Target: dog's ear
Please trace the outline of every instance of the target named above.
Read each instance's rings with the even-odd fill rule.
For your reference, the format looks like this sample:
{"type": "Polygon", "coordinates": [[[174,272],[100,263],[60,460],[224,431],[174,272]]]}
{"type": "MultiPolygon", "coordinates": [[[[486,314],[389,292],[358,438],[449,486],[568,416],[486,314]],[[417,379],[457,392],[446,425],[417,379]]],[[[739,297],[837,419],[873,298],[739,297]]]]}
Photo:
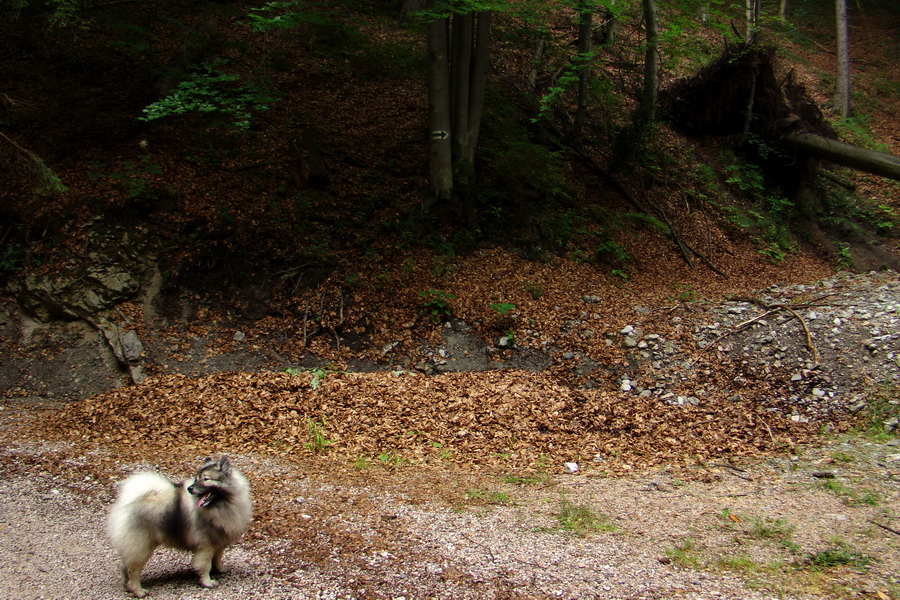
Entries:
{"type": "Polygon", "coordinates": [[[226,455],[222,455],[218,462],[218,466],[220,470],[224,473],[229,473],[231,470],[231,465],[229,460],[226,455]]]}

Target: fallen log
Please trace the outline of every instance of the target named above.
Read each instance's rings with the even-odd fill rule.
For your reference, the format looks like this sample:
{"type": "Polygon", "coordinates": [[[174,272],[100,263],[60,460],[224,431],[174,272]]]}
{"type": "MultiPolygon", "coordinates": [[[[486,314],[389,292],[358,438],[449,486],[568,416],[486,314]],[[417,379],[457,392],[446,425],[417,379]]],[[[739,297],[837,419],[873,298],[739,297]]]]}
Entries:
{"type": "Polygon", "coordinates": [[[787,147],[800,152],[844,166],[900,181],[900,157],[885,153],[863,148],[807,132],[787,133],[781,141],[787,147]]]}

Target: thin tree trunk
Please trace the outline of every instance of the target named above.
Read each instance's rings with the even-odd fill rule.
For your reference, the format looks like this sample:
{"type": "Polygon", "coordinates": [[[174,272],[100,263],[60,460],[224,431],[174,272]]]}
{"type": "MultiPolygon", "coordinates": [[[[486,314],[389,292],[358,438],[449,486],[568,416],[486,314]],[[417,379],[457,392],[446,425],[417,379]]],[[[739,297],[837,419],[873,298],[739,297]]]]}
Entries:
{"type": "Polygon", "coordinates": [[[847,10],[847,0],[836,0],[837,57],[837,74],[835,104],[836,111],[844,118],[849,118],[851,114],[850,93],[850,65],[847,10]]]}
{"type": "Polygon", "coordinates": [[[710,8],[708,2],[702,2],[699,9],[698,13],[698,17],[701,23],[705,24],[708,23],[710,15],[710,8]]]}
{"type": "Polygon", "coordinates": [[[527,77],[527,84],[529,92],[536,95],[537,89],[537,79],[540,68],[544,61],[544,56],[546,49],[546,37],[541,37],[535,50],[533,55],[531,68],[527,77]]]}
{"type": "Polygon", "coordinates": [[[753,111],[755,103],[755,99],[758,76],[754,68],[753,78],[747,103],[747,107],[740,145],[743,146],[748,140],[753,119],[753,111]]]}
{"type": "Polygon", "coordinates": [[[579,6],[579,23],[577,64],[579,65],[579,78],[577,108],[574,121],[569,135],[574,139],[580,137],[587,112],[589,90],[591,74],[591,63],[593,12],[592,1],[582,1],[579,6]]]}
{"type": "Polygon", "coordinates": [[[429,127],[431,132],[429,147],[429,167],[431,196],[427,201],[425,209],[430,211],[435,205],[449,201],[453,189],[451,139],[450,97],[448,48],[449,44],[449,20],[445,18],[438,18],[429,23],[427,31],[429,127]]]}
{"type": "Polygon", "coordinates": [[[600,26],[601,35],[599,39],[600,45],[608,47],[614,43],[620,25],[615,11],[612,7],[616,5],[617,0],[607,0],[607,6],[603,11],[603,20],[600,26]]]}
{"type": "Polygon", "coordinates": [[[760,0],[746,0],[746,26],[745,39],[747,44],[751,44],[755,43],[758,36],[759,29],[760,9],[760,0]]]}
{"type": "Polygon", "coordinates": [[[645,25],[646,42],[643,87],[641,98],[641,105],[638,117],[638,126],[648,126],[655,118],[658,89],[658,29],[656,5],[656,0],[642,0],[645,25]]]}

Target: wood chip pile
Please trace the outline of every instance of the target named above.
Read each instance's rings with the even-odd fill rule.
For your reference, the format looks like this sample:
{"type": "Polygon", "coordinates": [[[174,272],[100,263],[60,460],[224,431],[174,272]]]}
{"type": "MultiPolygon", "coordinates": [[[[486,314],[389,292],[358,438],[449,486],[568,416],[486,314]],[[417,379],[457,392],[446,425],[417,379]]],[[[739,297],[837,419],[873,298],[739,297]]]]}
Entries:
{"type": "Polygon", "coordinates": [[[713,399],[698,406],[671,406],[656,400],[592,391],[578,391],[557,385],[545,375],[519,371],[497,371],[424,377],[407,373],[332,373],[320,379],[308,373],[221,373],[197,379],[178,375],[160,376],[138,386],[122,388],[69,404],[45,416],[40,428],[58,438],[120,445],[141,452],[148,449],[248,452],[286,456],[319,454],[404,465],[410,463],[503,464],[520,468],[551,467],[574,461],[610,473],[662,463],[701,461],[723,456],[750,455],[787,448],[809,437],[810,429],[778,414],[740,402],[713,399]]]}

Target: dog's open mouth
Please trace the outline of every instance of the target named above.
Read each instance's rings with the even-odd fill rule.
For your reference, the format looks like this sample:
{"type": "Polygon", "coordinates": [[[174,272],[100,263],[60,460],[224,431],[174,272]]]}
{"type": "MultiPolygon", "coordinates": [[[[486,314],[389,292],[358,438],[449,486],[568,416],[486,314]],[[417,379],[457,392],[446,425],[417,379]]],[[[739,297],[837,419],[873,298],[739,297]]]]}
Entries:
{"type": "Polygon", "coordinates": [[[200,495],[199,495],[195,505],[197,509],[207,506],[212,503],[215,497],[213,493],[210,492],[200,495]]]}

